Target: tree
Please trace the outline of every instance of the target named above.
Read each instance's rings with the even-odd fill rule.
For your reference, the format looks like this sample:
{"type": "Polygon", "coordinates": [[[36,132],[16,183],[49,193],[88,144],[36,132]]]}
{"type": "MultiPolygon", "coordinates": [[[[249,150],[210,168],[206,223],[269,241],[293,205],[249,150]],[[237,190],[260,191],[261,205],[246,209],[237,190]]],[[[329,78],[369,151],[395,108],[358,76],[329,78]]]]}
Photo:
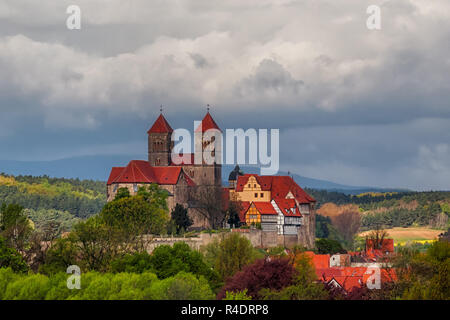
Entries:
{"type": "Polygon", "coordinates": [[[13,248],[8,247],[6,243],[5,239],[0,237],[0,268],[11,268],[15,272],[28,272],[28,266],[21,255],[13,248]]]}
{"type": "Polygon", "coordinates": [[[360,227],[361,223],[360,212],[347,210],[342,213],[338,215],[331,218],[333,224],[337,229],[343,236],[345,241],[352,247],[354,237],[357,233],[360,227]]]}
{"type": "Polygon", "coordinates": [[[74,238],[74,234],[70,234],[68,238],[60,238],[52,242],[51,247],[46,251],[43,264],[39,266],[39,272],[47,275],[54,274],[61,272],[66,272],[68,266],[77,264],[79,259],[78,257],[79,253],[79,249],[76,242],[74,238]]]}
{"type": "Polygon", "coordinates": [[[317,239],[315,243],[316,250],[318,254],[331,254],[342,253],[346,253],[346,251],[338,241],[330,239],[317,239]]]}
{"type": "Polygon", "coordinates": [[[7,242],[8,246],[15,248],[19,251],[23,251],[29,236],[31,234],[32,230],[28,217],[24,214],[24,210],[22,206],[15,204],[11,204],[7,205],[3,203],[0,208],[0,236],[3,236],[7,242]]]}
{"type": "Polygon", "coordinates": [[[213,288],[215,288],[220,285],[219,275],[206,264],[201,253],[191,249],[185,242],[177,242],[172,246],[166,245],[162,245],[155,248],[150,257],[150,262],[154,271],[160,279],[168,278],[177,274],[182,271],[191,273],[198,276],[204,276],[210,283],[213,288]]]}
{"type": "Polygon", "coordinates": [[[100,214],[100,218],[109,226],[122,230],[131,236],[134,236],[144,234],[159,234],[163,231],[168,220],[167,212],[157,201],[152,198],[147,198],[142,195],[136,195],[136,196],[124,198],[107,203],[100,214]]]}
{"type": "Polygon", "coordinates": [[[260,295],[263,299],[274,300],[318,300],[327,298],[328,294],[322,283],[316,283],[316,275],[313,263],[310,258],[304,252],[294,253],[291,262],[295,268],[295,272],[292,280],[292,284],[286,286],[280,289],[275,289],[267,288],[260,291],[260,295]]]}
{"type": "Polygon", "coordinates": [[[231,228],[235,227],[236,228],[240,227],[241,223],[239,214],[242,209],[242,205],[240,201],[229,201],[228,205],[228,209],[226,211],[227,223],[229,224],[231,228]]]}
{"type": "Polygon", "coordinates": [[[244,267],[242,271],[238,272],[233,276],[227,280],[226,284],[219,293],[217,297],[221,299],[225,298],[227,292],[239,292],[248,289],[248,295],[255,299],[259,299],[262,297],[260,293],[262,289],[266,289],[278,291],[292,284],[295,274],[295,270],[293,266],[287,258],[266,258],[257,260],[252,264],[244,267]]]}
{"type": "Polygon", "coordinates": [[[372,247],[372,249],[382,249],[384,241],[389,235],[387,231],[383,229],[381,229],[378,224],[375,229],[370,232],[366,237],[366,243],[370,243],[372,247]]]}
{"type": "Polygon", "coordinates": [[[176,204],[175,208],[173,209],[171,213],[171,217],[175,224],[177,234],[180,234],[182,231],[187,230],[188,227],[192,225],[192,219],[188,216],[188,212],[186,208],[185,208],[180,204],[176,204]]]}
{"type": "Polygon", "coordinates": [[[189,197],[199,215],[203,217],[209,224],[210,228],[215,229],[222,227],[225,221],[226,213],[226,204],[225,200],[223,196],[223,191],[221,187],[208,188],[202,187],[198,187],[195,189],[191,189],[189,197]]]}
{"type": "Polygon", "coordinates": [[[133,273],[154,272],[154,268],[152,262],[151,255],[144,251],[145,252],[138,252],[125,255],[117,258],[111,262],[110,268],[112,272],[117,273],[124,272],[133,273]]]}
{"type": "Polygon", "coordinates": [[[203,248],[206,260],[211,264],[221,277],[224,280],[241,270],[245,266],[254,261],[256,257],[255,251],[248,239],[236,233],[230,233],[223,236],[220,242],[216,239],[214,241],[203,248]]]}

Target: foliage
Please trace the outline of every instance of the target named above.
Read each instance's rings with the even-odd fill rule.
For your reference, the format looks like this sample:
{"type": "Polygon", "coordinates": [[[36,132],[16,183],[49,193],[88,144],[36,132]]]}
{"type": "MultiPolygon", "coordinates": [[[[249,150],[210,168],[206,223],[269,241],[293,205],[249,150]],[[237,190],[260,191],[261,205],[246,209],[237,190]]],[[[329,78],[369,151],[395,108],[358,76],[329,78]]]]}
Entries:
{"type": "Polygon", "coordinates": [[[114,200],[119,200],[125,198],[129,198],[131,196],[128,188],[124,187],[120,187],[122,188],[118,188],[118,189],[115,196],[114,200]]]}
{"type": "Polygon", "coordinates": [[[186,208],[185,208],[180,204],[177,203],[174,209],[172,210],[171,215],[172,221],[174,222],[176,230],[176,233],[179,234],[183,232],[189,228],[193,223],[192,219],[188,216],[188,212],[186,208]]]}
{"type": "Polygon", "coordinates": [[[126,197],[107,203],[100,214],[101,219],[109,226],[115,228],[119,228],[127,232],[135,234],[160,234],[164,230],[168,221],[166,199],[167,195],[164,193],[152,193],[148,195],[138,195],[131,197],[126,197]],[[160,205],[162,200],[165,205],[160,205]]]}
{"type": "Polygon", "coordinates": [[[0,268],[5,268],[9,267],[15,272],[28,272],[28,266],[21,255],[14,249],[7,246],[5,239],[0,237],[0,268]]]}
{"type": "Polygon", "coordinates": [[[149,253],[145,252],[138,252],[124,255],[115,259],[111,262],[110,268],[111,272],[116,273],[125,272],[130,273],[134,273],[153,272],[154,274],[154,269],[151,261],[151,257],[149,253]]]}
{"type": "Polygon", "coordinates": [[[226,291],[226,296],[221,300],[251,300],[252,298],[252,297],[247,295],[248,289],[243,289],[245,290],[234,292],[232,292],[226,291]]]}
{"type": "Polygon", "coordinates": [[[346,253],[346,251],[338,241],[330,239],[317,239],[315,243],[316,250],[318,254],[331,254],[342,253],[346,253]]]}
{"type": "Polygon", "coordinates": [[[47,176],[38,177],[26,176],[15,176],[0,174],[0,202],[4,202],[8,204],[16,203],[28,209],[39,210],[55,210],[63,212],[68,212],[76,217],[85,218],[99,212],[106,202],[105,187],[105,183],[96,181],[75,179],[55,178],[51,178],[47,176]]]}
{"type": "Polygon", "coordinates": [[[287,258],[272,258],[270,259],[257,259],[254,263],[243,268],[243,270],[238,272],[233,276],[227,280],[226,284],[218,294],[218,299],[222,299],[226,296],[226,292],[238,292],[247,289],[250,296],[255,299],[260,299],[261,297],[260,292],[262,289],[279,290],[292,284],[292,282],[295,276],[295,270],[293,266],[287,258]]]}
{"type": "Polygon", "coordinates": [[[347,244],[352,245],[353,240],[359,229],[361,224],[361,218],[359,212],[353,211],[346,211],[336,216],[332,217],[332,223],[336,228],[343,236],[347,244]]]}
{"type": "Polygon", "coordinates": [[[24,212],[23,208],[19,205],[15,204],[11,204],[7,205],[3,203],[0,208],[0,236],[4,237],[9,247],[13,247],[19,251],[23,251],[25,247],[25,244],[32,231],[32,227],[29,220],[24,212]]]}
{"type": "Polygon", "coordinates": [[[0,268],[0,299],[5,300],[21,299],[26,300],[120,300],[140,300],[144,299],[163,300],[196,300],[213,299],[214,295],[207,282],[203,277],[198,278],[191,274],[183,272],[163,280],[158,280],[155,274],[146,272],[140,274],[128,273],[119,273],[115,274],[107,273],[88,272],[81,275],[81,289],[68,289],[66,284],[68,275],[64,273],[60,273],[49,276],[40,274],[28,275],[20,275],[15,273],[10,269],[0,268]]]}
{"type": "Polygon", "coordinates": [[[203,249],[205,256],[207,262],[217,271],[221,278],[224,281],[229,277],[233,275],[247,265],[254,261],[260,255],[253,247],[248,239],[236,233],[233,232],[226,235],[224,235],[220,242],[216,239],[205,247],[203,249]]]}
{"type": "Polygon", "coordinates": [[[328,294],[323,285],[315,282],[316,278],[315,270],[311,260],[304,252],[299,252],[293,256],[292,262],[295,267],[295,272],[292,280],[292,284],[286,286],[280,289],[266,288],[260,291],[260,294],[263,299],[272,300],[318,300],[327,298],[328,294]]]}
{"type": "Polygon", "coordinates": [[[398,279],[391,291],[391,298],[412,299],[450,300],[450,242],[443,240],[433,243],[424,254],[413,248],[403,247],[398,249],[397,257],[394,265],[398,279]]]}

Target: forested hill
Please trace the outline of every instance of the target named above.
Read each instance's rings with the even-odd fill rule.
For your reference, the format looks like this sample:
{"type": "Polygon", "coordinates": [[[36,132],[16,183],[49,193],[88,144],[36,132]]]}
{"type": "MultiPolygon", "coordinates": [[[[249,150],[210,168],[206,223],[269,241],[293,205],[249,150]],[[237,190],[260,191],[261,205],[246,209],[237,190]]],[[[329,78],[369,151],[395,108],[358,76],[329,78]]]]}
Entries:
{"type": "Polygon", "coordinates": [[[330,192],[322,190],[307,189],[305,190],[317,200],[318,213],[327,216],[335,215],[347,211],[356,211],[361,213],[361,227],[364,229],[372,229],[380,225],[387,228],[396,227],[425,226],[429,226],[439,228],[446,228],[449,220],[450,212],[450,192],[446,191],[410,192],[370,193],[365,193],[357,195],[348,195],[336,192],[330,192]]]}
{"type": "Polygon", "coordinates": [[[16,176],[0,174],[0,204],[4,203],[9,204],[14,203],[23,206],[31,219],[38,227],[46,221],[56,221],[62,223],[62,229],[68,229],[75,222],[79,219],[88,217],[99,212],[106,202],[105,188],[105,183],[98,181],[60,178],[51,178],[47,176],[34,177],[32,176],[16,176]]]}

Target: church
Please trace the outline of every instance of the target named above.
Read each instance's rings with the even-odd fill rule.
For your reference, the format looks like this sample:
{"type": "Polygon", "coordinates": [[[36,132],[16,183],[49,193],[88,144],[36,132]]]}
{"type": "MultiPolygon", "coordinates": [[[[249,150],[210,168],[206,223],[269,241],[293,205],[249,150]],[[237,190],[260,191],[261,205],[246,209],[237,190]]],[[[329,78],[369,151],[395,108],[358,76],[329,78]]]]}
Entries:
{"type": "MultiPolygon", "coordinates": [[[[156,183],[162,188],[168,191],[168,205],[170,212],[178,202],[186,208],[193,221],[193,227],[201,228],[208,227],[208,220],[200,214],[192,200],[193,190],[202,192],[206,194],[223,194],[221,178],[222,174],[222,165],[218,163],[207,164],[204,160],[199,163],[194,163],[194,153],[182,155],[189,160],[176,164],[172,162],[172,154],[173,142],[171,138],[173,132],[172,128],[161,112],[160,115],[147,132],[148,138],[148,160],[133,160],[125,167],[113,167],[107,182],[107,201],[113,200],[119,188],[127,188],[132,195],[136,194],[140,186],[156,183]]],[[[201,141],[195,141],[196,149],[202,152],[210,145],[214,146],[214,136],[208,139],[202,133],[212,129],[221,131],[208,110],[196,132],[195,139],[201,139],[201,141]]]]}
{"type": "MultiPolygon", "coordinates": [[[[119,188],[127,188],[132,195],[136,194],[140,186],[156,183],[168,192],[168,205],[170,212],[178,203],[188,209],[188,213],[193,221],[193,229],[211,228],[211,219],[201,212],[208,206],[221,211],[231,203],[238,203],[240,224],[257,226],[267,235],[271,234],[273,238],[281,237],[283,244],[288,237],[295,237],[294,242],[304,244],[310,247],[314,247],[315,231],[315,200],[310,196],[289,176],[260,176],[256,174],[243,174],[238,165],[229,175],[228,186],[222,186],[222,164],[215,162],[208,164],[203,161],[203,157],[191,153],[183,155],[184,161],[176,164],[172,161],[173,142],[171,138],[174,131],[161,112],[159,116],[147,132],[148,138],[148,160],[133,160],[125,167],[113,167],[107,183],[107,201],[113,200],[119,188]],[[212,202],[198,202],[198,193],[206,194],[212,202]],[[193,158],[202,159],[198,164],[193,158]]],[[[204,135],[207,130],[221,130],[208,111],[195,131],[195,152],[203,153],[207,150],[216,152],[214,136],[204,135]]],[[[216,228],[224,225],[224,221],[217,221],[216,228]]]]}

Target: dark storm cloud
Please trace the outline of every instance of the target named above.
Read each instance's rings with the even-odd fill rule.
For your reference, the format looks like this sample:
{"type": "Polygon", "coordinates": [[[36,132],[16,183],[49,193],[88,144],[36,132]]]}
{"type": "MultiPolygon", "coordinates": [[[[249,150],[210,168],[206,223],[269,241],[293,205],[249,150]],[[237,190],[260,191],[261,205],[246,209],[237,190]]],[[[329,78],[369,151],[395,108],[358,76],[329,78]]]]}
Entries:
{"type": "Polygon", "coordinates": [[[66,8],[72,1],[41,1],[35,4],[28,1],[6,0],[0,4],[0,159],[52,159],[78,155],[111,154],[146,154],[146,131],[158,114],[160,105],[164,104],[164,112],[173,127],[192,129],[193,121],[202,119],[207,102],[211,105],[211,112],[222,128],[279,128],[281,132],[281,166],[302,175],[355,184],[420,188],[450,188],[450,137],[447,130],[450,119],[450,60],[448,56],[450,39],[450,4],[445,0],[426,2],[420,0],[372,1],[349,0],[344,3],[326,0],[314,1],[272,0],[226,1],[196,0],[172,3],[165,1],[77,1],[82,11],[82,29],[74,32],[65,29],[66,8]],[[373,32],[365,28],[366,9],[369,4],[380,4],[382,9],[382,30],[373,32]]]}

